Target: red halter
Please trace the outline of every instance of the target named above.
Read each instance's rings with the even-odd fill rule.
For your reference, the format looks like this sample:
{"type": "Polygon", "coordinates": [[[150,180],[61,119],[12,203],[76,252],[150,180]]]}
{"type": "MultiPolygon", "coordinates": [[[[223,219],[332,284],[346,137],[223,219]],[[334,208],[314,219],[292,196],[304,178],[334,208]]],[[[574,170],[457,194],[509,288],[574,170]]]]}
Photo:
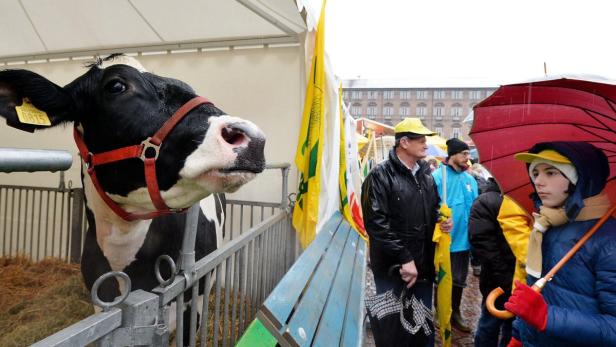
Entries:
{"type": "Polygon", "coordinates": [[[75,127],[73,132],[75,141],[93,183],[100,196],[105,202],[118,216],[127,221],[133,221],[139,219],[150,219],[165,214],[185,211],[187,208],[175,209],[169,208],[162,199],[158,185],[156,173],[156,163],[162,143],[171,130],[194,108],[203,104],[213,104],[206,98],[198,96],[187,102],[176,111],[161,127],[153,136],[146,139],[140,144],[125,147],[101,153],[94,154],[89,151],[80,132],[75,127]],[[149,194],[156,211],[140,214],[129,213],[112,200],[102,188],[96,174],[94,167],[132,158],[140,158],[144,163],[145,178],[149,194]]]}

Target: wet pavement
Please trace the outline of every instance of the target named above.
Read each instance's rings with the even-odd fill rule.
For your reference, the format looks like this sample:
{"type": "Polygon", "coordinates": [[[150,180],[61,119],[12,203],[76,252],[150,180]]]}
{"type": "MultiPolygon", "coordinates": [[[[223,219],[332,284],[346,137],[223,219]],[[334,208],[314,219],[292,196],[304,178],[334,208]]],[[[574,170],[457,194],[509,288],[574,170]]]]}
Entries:
{"type": "MultiPolygon", "coordinates": [[[[463,333],[453,328],[453,333],[452,346],[466,347],[467,346],[474,346],[474,333],[481,310],[481,295],[479,289],[479,278],[473,275],[472,268],[469,268],[469,274],[467,278],[467,287],[464,291],[461,306],[461,310],[463,315],[472,328],[472,333],[463,333]]],[[[375,291],[375,287],[371,270],[368,266],[366,285],[366,295],[374,295],[375,291]]],[[[364,347],[373,347],[375,346],[371,330],[367,327],[364,331],[364,347]]],[[[437,340],[435,346],[441,346],[437,333],[437,340]]]]}

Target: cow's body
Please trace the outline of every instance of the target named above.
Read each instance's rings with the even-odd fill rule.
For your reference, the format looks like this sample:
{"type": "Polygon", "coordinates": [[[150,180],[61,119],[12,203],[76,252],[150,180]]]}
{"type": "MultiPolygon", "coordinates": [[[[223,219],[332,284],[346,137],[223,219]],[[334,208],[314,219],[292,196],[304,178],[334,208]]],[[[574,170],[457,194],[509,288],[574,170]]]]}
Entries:
{"type": "MultiPolygon", "coordinates": [[[[155,260],[164,253],[177,260],[182,243],[186,213],[164,214],[152,219],[138,219],[154,213],[187,208],[207,197],[201,205],[206,214],[200,213],[195,253],[198,260],[217,248],[217,230],[222,228],[224,196],[210,194],[234,191],[264,169],[265,163],[263,152],[265,137],[254,124],[225,114],[213,105],[196,96],[191,87],[182,82],[147,73],[140,64],[131,58],[113,56],[92,65],[86,73],[64,87],[59,87],[41,76],[26,70],[0,70],[0,115],[7,119],[8,125],[27,131],[46,128],[42,125],[26,123],[17,116],[16,107],[29,100],[35,107],[46,112],[52,126],[69,122],[75,122],[75,136],[83,159],[82,178],[85,192],[89,225],[82,258],[82,273],[88,289],[99,276],[111,270],[125,271],[130,277],[133,289],[150,290],[158,285],[154,272],[155,260]],[[96,164],[102,157],[119,150],[142,146],[175,119],[175,115],[195,99],[202,100],[190,108],[165,137],[156,156],[143,150],[140,157],[132,157],[96,164]],[[153,181],[152,171],[148,171],[148,158],[155,160],[153,181]]],[[[101,299],[108,301],[120,294],[117,281],[106,281],[98,292],[101,299]]],[[[171,275],[163,272],[164,277],[171,275]]]]}

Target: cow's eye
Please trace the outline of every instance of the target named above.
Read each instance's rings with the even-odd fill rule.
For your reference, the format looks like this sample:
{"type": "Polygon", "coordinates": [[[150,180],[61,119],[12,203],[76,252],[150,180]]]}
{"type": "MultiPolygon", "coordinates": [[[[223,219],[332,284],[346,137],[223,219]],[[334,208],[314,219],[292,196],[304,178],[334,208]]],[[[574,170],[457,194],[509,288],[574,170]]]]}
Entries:
{"type": "Polygon", "coordinates": [[[106,84],[105,89],[108,92],[112,94],[119,94],[125,91],[126,89],[126,85],[122,82],[118,80],[113,80],[106,84]]]}

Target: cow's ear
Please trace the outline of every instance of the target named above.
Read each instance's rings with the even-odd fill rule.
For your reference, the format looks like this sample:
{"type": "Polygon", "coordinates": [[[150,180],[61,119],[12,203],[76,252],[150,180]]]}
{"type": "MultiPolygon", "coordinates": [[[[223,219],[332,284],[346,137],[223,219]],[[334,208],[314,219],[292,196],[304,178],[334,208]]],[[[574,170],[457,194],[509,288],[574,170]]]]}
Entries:
{"type": "Polygon", "coordinates": [[[0,117],[5,118],[8,125],[21,130],[32,132],[37,129],[48,128],[64,122],[73,121],[71,117],[73,106],[72,98],[64,89],[36,73],[26,70],[5,70],[0,72],[0,117]]]}

